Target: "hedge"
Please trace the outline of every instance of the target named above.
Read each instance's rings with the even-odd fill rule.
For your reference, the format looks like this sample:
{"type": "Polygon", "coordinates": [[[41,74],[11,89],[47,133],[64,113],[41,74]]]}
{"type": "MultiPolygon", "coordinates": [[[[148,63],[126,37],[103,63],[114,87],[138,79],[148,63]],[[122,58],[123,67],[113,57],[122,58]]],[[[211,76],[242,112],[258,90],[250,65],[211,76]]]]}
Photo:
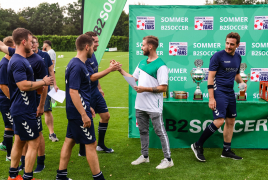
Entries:
{"type": "MultiPolygon", "coordinates": [[[[69,35],[71,36],[66,36],[48,35],[35,35],[37,36],[40,47],[38,48],[41,48],[43,44],[43,41],[48,40],[50,40],[52,43],[52,48],[56,51],[75,51],[75,44],[76,38],[79,36],[69,35]]],[[[108,44],[107,48],[116,47],[120,51],[128,51],[129,40],[128,37],[122,36],[112,36],[109,43],[108,44]]]]}

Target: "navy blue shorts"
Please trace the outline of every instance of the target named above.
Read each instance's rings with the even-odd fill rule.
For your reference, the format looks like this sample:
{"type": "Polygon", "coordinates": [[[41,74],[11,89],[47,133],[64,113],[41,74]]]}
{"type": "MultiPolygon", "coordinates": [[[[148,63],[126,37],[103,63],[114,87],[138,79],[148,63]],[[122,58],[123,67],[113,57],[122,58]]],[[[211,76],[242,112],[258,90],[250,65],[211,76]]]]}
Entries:
{"type": "Polygon", "coordinates": [[[45,101],[44,110],[44,112],[48,111],[52,111],[52,109],[51,98],[48,94],[45,101]]]}
{"type": "Polygon", "coordinates": [[[7,106],[0,106],[0,111],[1,111],[5,126],[5,128],[13,128],[13,118],[11,116],[9,109],[11,107],[7,106]]]}
{"type": "Polygon", "coordinates": [[[100,90],[97,90],[93,93],[92,94],[90,102],[90,106],[94,109],[95,113],[104,113],[108,112],[108,110],[106,102],[102,95],[99,91],[100,90]]]}
{"type": "Polygon", "coordinates": [[[36,116],[35,118],[35,114],[31,115],[27,115],[22,115],[13,117],[14,122],[13,131],[14,129],[14,134],[19,135],[19,136],[22,141],[26,141],[36,139],[38,136],[39,138],[38,122],[36,116]]]}
{"type": "Polygon", "coordinates": [[[38,126],[38,130],[40,133],[43,129],[42,124],[42,119],[40,115],[39,117],[35,118],[37,119],[38,126]]]}
{"type": "Polygon", "coordinates": [[[237,116],[236,107],[236,100],[235,93],[226,93],[219,91],[214,91],[214,97],[216,101],[216,109],[217,110],[213,111],[213,115],[214,119],[222,118],[226,118],[226,117],[230,118],[234,118],[237,116]]]}
{"type": "Polygon", "coordinates": [[[87,144],[91,144],[95,142],[96,140],[94,128],[94,124],[92,118],[91,120],[91,124],[90,128],[84,128],[83,125],[83,121],[80,119],[70,119],[72,120],[68,120],[68,123],[66,137],[69,138],[74,139],[76,143],[87,144]]]}

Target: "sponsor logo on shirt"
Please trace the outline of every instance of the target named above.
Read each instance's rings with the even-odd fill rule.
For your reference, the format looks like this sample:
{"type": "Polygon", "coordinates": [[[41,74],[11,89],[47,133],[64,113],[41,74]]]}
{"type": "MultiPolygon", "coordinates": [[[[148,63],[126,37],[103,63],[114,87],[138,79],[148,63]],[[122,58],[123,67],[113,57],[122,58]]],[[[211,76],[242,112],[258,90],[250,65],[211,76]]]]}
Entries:
{"type": "Polygon", "coordinates": [[[95,63],[93,62],[89,64],[93,65],[95,63]]]}
{"type": "Polygon", "coordinates": [[[226,68],[225,70],[228,72],[237,72],[238,70],[238,68],[226,68]]]}
{"type": "Polygon", "coordinates": [[[137,30],[155,30],[155,17],[147,17],[143,16],[140,16],[136,17],[137,26],[136,24],[137,30]]]}
{"type": "Polygon", "coordinates": [[[224,63],[230,63],[232,61],[224,61],[224,63]]]}
{"type": "Polygon", "coordinates": [[[195,17],[195,30],[213,30],[213,27],[214,17],[195,17]]]}

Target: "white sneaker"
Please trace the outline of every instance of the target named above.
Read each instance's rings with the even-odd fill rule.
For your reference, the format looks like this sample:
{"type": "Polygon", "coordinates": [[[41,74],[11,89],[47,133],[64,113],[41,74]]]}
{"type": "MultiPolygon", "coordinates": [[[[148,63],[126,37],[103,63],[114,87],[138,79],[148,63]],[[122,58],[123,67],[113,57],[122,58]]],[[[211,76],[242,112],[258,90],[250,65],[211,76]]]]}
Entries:
{"type": "Polygon", "coordinates": [[[11,161],[11,156],[6,156],[6,161],[11,161]]]}
{"type": "Polygon", "coordinates": [[[144,157],[142,154],[139,158],[131,163],[133,165],[138,165],[142,163],[148,163],[149,161],[149,156],[148,158],[144,158],[144,157]]]}
{"type": "Polygon", "coordinates": [[[161,159],[161,163],[155,168],[158,169],[163,169],[174,166],[173,160],[171,158],[171,161],[167,161],[169,160],[165,158],[162,160],[161,159]]]}

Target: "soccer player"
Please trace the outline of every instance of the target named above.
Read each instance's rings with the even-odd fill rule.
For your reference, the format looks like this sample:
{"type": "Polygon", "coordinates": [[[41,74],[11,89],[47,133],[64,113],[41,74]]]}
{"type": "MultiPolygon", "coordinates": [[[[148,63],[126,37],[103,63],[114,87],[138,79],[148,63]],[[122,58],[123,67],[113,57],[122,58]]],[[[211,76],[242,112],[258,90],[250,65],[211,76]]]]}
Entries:
{"type": "Polygon", "coordinates": [[[16,45],[16,49],[15,53],[10,60],[7,71],[8,75],[8,88],[9,86],[11,104],[10,111],[14,123],[15,141],[12,149],[11,156],[11,164],[9,172],[9,179],[18,179],[18,167],[23,147],[27,141],[28,145],[28,150],[25,159],[25,168],[23,178],[25,180],[32,179],[33,175],[33,168],[35,161],[40,140],[39,136],[38,123],[36,117],[37,117],[36,110],[37,112],[36,99],[36,94],[35,90],[44,86],[47,86],[53,83],[53,77],[45,77],[40,81],[34,82],[33,70],[30,64],[26,59],[26,54],[31,52],[32,42],[32,34],[30,31],[23,28],[18,28],[13,31],[12,37],[16,45]]]}
{"type": "MultiPolygon", "coordinates": [[[[87,68],[90,74],[90,78],[92,82],[91,87],[91,107],[94,109],[95,113],[99,113],[101,119],[100,120],[98,129],[99,137],[98,135],[98,140],[97,151],[103,151],[107,153],[111,153],[115,151],[114,150],[105,146],[104,140],[106,132],[108,127],[108,123],[110,118],[110,115],[108,111],[107,105],[104,98],[104,93],[98,80],[113,71],[115,71],[119,70],[120,66],[119,64],[113,61],[107,69],[101,72],[98,72],[98,63],[96,59],[95,54],[93,53],[92,57],[87,60],[86,63],[87,68]]],[[[98,45],[99,47],[99,40],[97,34],[94,32],[90,31],[84,34],[88,35],[94,39],[94,52],[98,51],[97,50],[98,45]]],[[[81,156],[85,156],[85,148],[83,144],[80,144],[80,148],[79,155],[81,156]]]]}
{"type": "Polygon", "coordinates": [[[70,179],[67,176],[67,168],[68,164],[71,154],[73,146],[77,143],[81,143],[85,144],[86,148],[86,152],[87,160],[92,172],[94,180],[104,180],[103,174],[100,170],[98,158],[96,150],[96,141],[94,129],[94,125],[92,115],[94,116],[94,110],[90,108],[91,94],[91,87],[90,89],[91,82],[90,78],[89,73],[85,64],[86,60],[92,56],[93,52],[93,39],[86,35],[81,35],[77,38],[76,43],[77,55],[70,61],[66,68],[65,78],[66,86],[66,109],[68,124],[66,136],[61,152],[59,167],[57,171],[57,180],[63,180],[70,179]]]}
{"type": "MultiPolygon", "coordinates": [[[[34,72],[34,79],[35,81],[39,79],[40,80],[46,76],[48,72],[43,59],[32,51],[31,52],[26,54],[26,58],[29,62],[34,72]]],[[[42,87],[39,92],[39,94],[37,90],[36,98],[37,110],[37,117],[39,133],[43,130],[42,125],[41,115],[43,115],[44,111],[44,106],[47,94],[47,90],[48,88],[46,85],[44,88],[42,87]]],[[[42,171],[45,167],[44,163],[45,157],[45,143],[44,138],[42,133],[41,132],[40,139],[40,145],[38,149],[37,166],[37,167],[34,172],[34,173],[38,173],[42,171]]],[[[23,170],[25,165],[25,157],[28,146],[27,143],[26,143],[23,149],[21,159],[21,166],[19,167],[19,171],[23,170]]],[[[11,56],[15,53],[15,49],[13,48],[8,48],[8,46],[2,46],[0,43],[0,50],[6,53],[10,56],[11,56]]],[[[35,36],[33,36],[33,41],[32,50],[35,49],[37,45],[37,41],[35,36]]]]}
{"type": "MultiPolygon", "coordinates": [[[[51,48],[52,45],[51,41],[47,40],[46,39],[43,43],[43,48],[46,49],[46,50],[50,57],[52,61],[54,69],[54,73],[56,73],[55,69],[56,65],[56,55],[55,51],[51,48]]],[[[57,103],[56,102],[52,97],[51,101],[52,103],[52,107],[56,107],[57,103]]],[[[52,90],[53,86],[51,86],[51,88],[52,90]]]]}
{"type": "MultiPolygon", "coordinates": [[[[51,101],[51,97],[49,96],[47,96],[45,103],[44,111],[45,117],[45,122],[49,130],[49,138],[52,142],[56,142],[59,141],[59,140],[54,132],[54,125],[53,123],[54,121],[52,113],[51,101]]],[[[53,83],[54,89],[57,91],[59,88],[57,86],[54,72],[54,68],[50,57],[49,54],[38,49],[39,45],[37,37],[34,37],[35,40],[36,38],[37,44],[37,45],[35,49],[34,48],[34,52],[41,56],[44,59],[45,63],[46,66],[48,70],[48,74],[54,78],[54,85],[53,83]]],[[[48,91],[50,91],[50,87],[48,87],[48,91]]]]}
{"type": "MultiPolygon", "coordinates": [[[[11,115],[10,114],[10,95],[8,86],[7,67],[11,56],[7,55],[5,55],[0,62],[0,110],[4,121],[5,127],[4,140],[5,144],[3,143],[1,144],[1,148],[5,149],[7,151],[6,160],[6,161],[10,161],[11,159],[10,154],[11,156],[11,152],[12,146],[14,133],[13,128],[13,119],[11,115]]],[[[12,36],[9,36],[3,39],[3,42],[6,46],[13,47],[14,49],[15,45],[12,36]]]]}
{"type": "Polygon", "coordinates": [[[143,163],[148,163],[149,161],[148,148],[149,150],[149,119],[151,119],[155,132],[159,137],[161,141],[164,158],[161,162],[156,168],[159,169],[163,169],[174,166],[171,156],[169,141],[164,125],[163,120],[162,114],[163,104],[163,92],[166,92],[168,84],[168,69],[162,59],[157,56],[156,50],[159,44],[158,38],[154,36],[147,36],[143,38],[143,44],[141,48],[143,50],[143,54],[148,57],[140,62],[132,75],[129,74],[122,69],[120,69],[120,73],[125,76],[134,77],[137,82],[138,80],[138,86],[134,87],[137,92],[137,95],[135,103],[136,115],[137,120],[140,134],[141,146],[141,156],[130,164],[137,165],[143,163]]]}
{"type": "Polygon", "coordinates": [[[221,157],[227,158],[231,158],[237,160],[243,159],[236,155],[231,149],[231,142],[233,134],[233,129],[235,122],[235,117],[237,116],[236,107],[236,99],[235,94],[233,88],[234,84],[234,80],[238,83],[243,83],[244,86],[247,87],[243,81],[240,75],[240,66],[242,59],[240,55],[234,51],[238,48],[240,41],[240,34],[232,32],[226,36],[225,49],[221,51],[217,52],[212,56],[210,60],[208,80],[209,103],[209,107],[213,112],[214,121],[210,124],[206,128],[200,137],[198,141],[191,145],[191,147],[196,157],[200,161],[206,161],[206,160],[203,154],[203,145],[208,138],[217,130],[222,126],[225,119],[225,123],[223,133],[224,142],[223,145],[223,149],[221,157]]]}

